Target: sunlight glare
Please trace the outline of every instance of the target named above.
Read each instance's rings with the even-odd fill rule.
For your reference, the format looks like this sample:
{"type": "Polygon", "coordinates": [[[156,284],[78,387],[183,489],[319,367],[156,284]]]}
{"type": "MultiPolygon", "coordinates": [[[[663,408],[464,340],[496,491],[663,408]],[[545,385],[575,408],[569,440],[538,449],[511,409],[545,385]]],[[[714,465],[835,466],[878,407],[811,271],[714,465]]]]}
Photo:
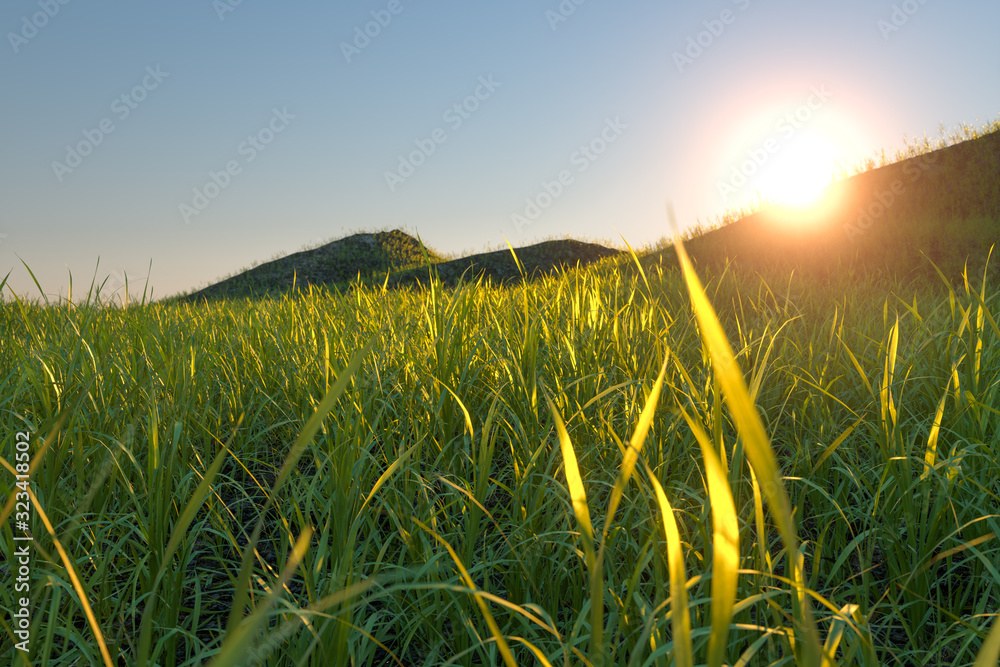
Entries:
{"type": "Polygon", "coordinates": [[[775,162],[772,169],[762,176],[759,189],[761,197],[782,206],[797,208],[808,207],[819,204],[826,189],[833,179],[836,157],[836,153],[828,142],[816,135],[802,136],[798,141],[786,148],[775,162]]]}

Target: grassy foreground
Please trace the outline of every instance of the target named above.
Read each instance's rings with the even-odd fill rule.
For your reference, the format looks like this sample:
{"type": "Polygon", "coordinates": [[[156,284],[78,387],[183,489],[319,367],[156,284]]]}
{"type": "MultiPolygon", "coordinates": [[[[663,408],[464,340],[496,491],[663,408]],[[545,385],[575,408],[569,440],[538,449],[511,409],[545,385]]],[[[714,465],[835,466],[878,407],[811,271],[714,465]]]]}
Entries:
{"type": "MultiPolygon", "coordinates": [[[[997,440],[1000,357],[997,292],[973,279],[945,293],[841,280],[817,285],[730,272],[706,277],[707,299],[693,274],[607,263],[505,289],[473,285],[389,292],[364,287],[342,295],[319,290],[275,300],[111,307],[4,303],[0,314],[0,432],[3,444],[3,549],[13,555],[15,432],[31,432],[32,548],[30,665],[591,664],[595,665],[790,664],[929,665],[996,664],[1000,638],[994,619],[1000,602],[1000,466],[997,440]]],[[[12,655],[13,568],[7,559],[2,567],[2,654],[12,655]]]]}

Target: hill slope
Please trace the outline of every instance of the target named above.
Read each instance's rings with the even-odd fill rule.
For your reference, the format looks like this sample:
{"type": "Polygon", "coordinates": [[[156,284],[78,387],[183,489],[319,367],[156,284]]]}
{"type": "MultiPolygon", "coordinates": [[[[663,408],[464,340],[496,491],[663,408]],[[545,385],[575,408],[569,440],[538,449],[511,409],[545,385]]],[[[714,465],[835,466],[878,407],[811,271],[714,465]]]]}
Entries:
{"type": "MultiPolygon", "coordinates": [[[[583,266],[611,256],[618,256],[621,252],[596,244],[567,239],[548,241],[514,250],[525,276],[529,279],[545,274],[550,274],[562,269],[579,265],[583,266]]],[[[500,250],[470,256],[438,264],[434,268],[443,284],[453,285],[463,278],[468,281],[488,280],[496,284],[507,284],[521,279],[521,271],[510,250],[500,250]]],[[[414,268],[390,277],[389,285],[424,284],[428,276],[427,268],[414,268]]]]}
{"type": "Polygon", "coordinates": [[[361,233],[328,243],[320,247],[295,253],[254,267],[186,296],[184,300],[194,300],[272,295],[292,289],[293,284],[304,288],[308,285],[334,285],[347,283],[360,275],[367,278],[424,264],[424,251],[432,262],[442,261],[440,257],[411,236],[399,230],[385,232],[361,233]]]}
{"type": "MultiPolygon", "coordinates": [[[[362,233],[262,264],[183,297],[184,301],[192,301],[275,295],[306,285],[345,286],[360,275],[364,279],[381,282],[389,275],[388,284],[393,287],[424,284],[429,276],[426,263],[429,259],[442,282],[451,286],[461,280],[489,280],[496,284],[505,284],[521,279],[521,272],[509,250],[482,253],[446,262],[433,251],[422,246],[418,240],[399,230],[371,234],[362,233]]],[[[531,278],[580,264],[585,265],[620,253],[600,245],[573,240],[552,240],[515,250],[526,277],[531,278]]]]}

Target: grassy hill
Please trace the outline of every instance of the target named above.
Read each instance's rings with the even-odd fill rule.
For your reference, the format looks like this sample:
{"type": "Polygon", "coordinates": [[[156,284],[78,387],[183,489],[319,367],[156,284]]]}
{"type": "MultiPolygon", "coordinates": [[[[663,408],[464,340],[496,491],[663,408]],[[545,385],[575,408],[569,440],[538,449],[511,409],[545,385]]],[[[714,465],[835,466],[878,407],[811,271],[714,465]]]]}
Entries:
{"type": "MultiPolygon", "coordinates": [[[[552,274],[560,269],[576,266],[584,266],[608,257],[620,255],[620,251],[597,244],[568,239],[547,241],[514,250],[517,258],[507,249],[473,255],[435,265],[434,269],[443,284],[452,285],[463,279],[468,281],[483,280],[498,284],[507,284],[521,279],[522,275],[529,279],[552,274]]],[[[421,267],[404,271],[390,278],[389,285],[394,286],[413,284],[425,284],[429,275],[426,268],[421,267]]]]}
{"type": "Polygon", "coordinates": [[[441,255],[399,229],[386,232],[357,234],[253,267],[181,298],[184,302],[281,294],[297,287],[315,286],[344,287],[359,276],[367,282],[382,284],[387,275],[390,287],[425,284],[429,275],[427,263],[431,264],[443,284],[452,285],[463,279],[469,281],[483,280],[499,284],[551,274],[563,268],[587,265],[620,252],[600,245],[569,239],[547,241],[516,250],[517,262],[509,249],[487,252],[447,261],[441,255]]]}
{"type": "Polygon", "coordinates": [[[316,248],[302,251],[256,266],[183,297],[187,301],[271,295],[289,290],[294,286],[346,284],[357,277],[367,278],[422,265],[427,257],[432,263],[442,261],[441,257],[411,236],[399,230],[371,233],[361,233],[328,243],[316,248]]]}

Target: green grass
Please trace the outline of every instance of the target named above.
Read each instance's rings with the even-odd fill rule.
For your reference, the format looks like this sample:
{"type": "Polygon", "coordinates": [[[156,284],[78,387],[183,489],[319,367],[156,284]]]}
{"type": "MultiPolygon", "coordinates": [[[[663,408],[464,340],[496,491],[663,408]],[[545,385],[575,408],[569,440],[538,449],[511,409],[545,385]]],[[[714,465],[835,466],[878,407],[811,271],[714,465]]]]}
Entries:
{"type": "MultiPolygon", "coordinates": [[[[102,641],[113,664],[424,665],[455,664],[738,665],[948,665],[996,663],[1000,582],[998,423],[1000,340],[996,281],[974,277],[942,291],[912,283],[860,281],[846,274],[818,280],[733,266],[696,277],[682,259],[686,273],[653,264],[604,263],[505,288],[476,283],[394,291],[363,285],[346,292],[315,289],[293,297],[131,305],[5,302],[0,309],[0,429],[5,467],[13,472],[15,432],[31,432],[33,494],[32,665],[104,664],[102,641]]],[[[4,475],[4,553],[12,553],[14,475],[4,475]]],[[[2,615],[2,653],[14,644],[9,613],[2,615]]],[[[0,605],[15,608],[13,586],[3,586],[0,605]]],[[[9,560],[0,575],[12,582],[9,560]]]]}

